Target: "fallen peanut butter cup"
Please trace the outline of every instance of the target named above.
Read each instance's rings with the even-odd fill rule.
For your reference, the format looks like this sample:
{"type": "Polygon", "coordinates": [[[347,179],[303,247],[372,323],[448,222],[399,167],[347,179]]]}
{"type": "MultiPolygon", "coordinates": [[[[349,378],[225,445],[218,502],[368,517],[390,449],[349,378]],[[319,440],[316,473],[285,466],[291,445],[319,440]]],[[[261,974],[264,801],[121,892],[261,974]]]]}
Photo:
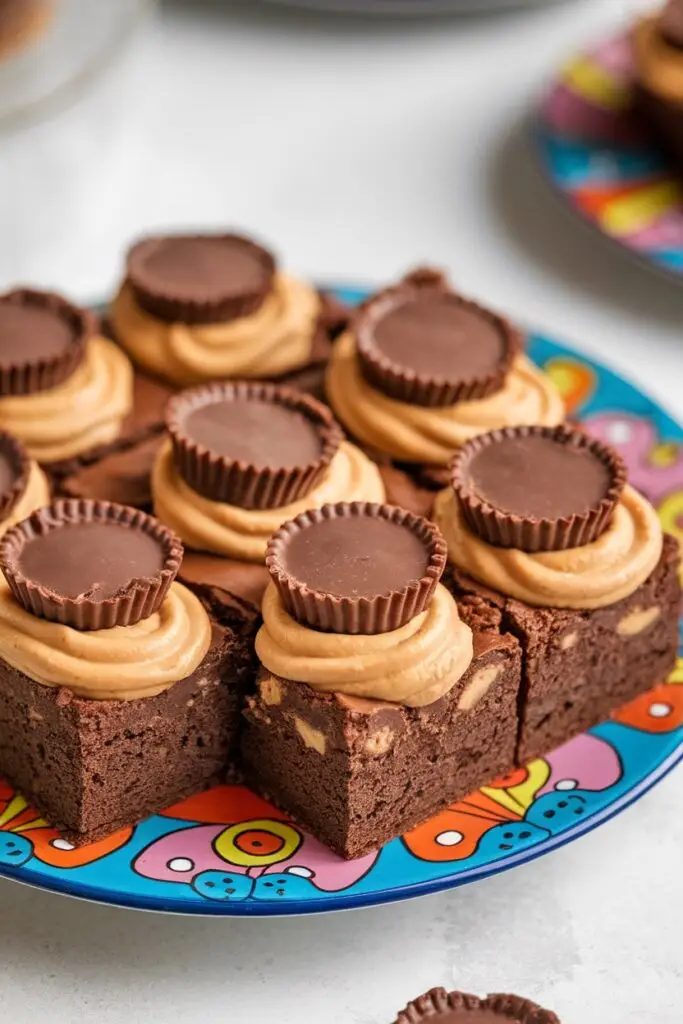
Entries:
{"type": "Polygon", "coordinates": [[[507,321],[450,290],[444,277],[430,268],[417,268],[397,285],[381,292],[364,304],[355,322],[355,329],[360,365],[366,379],[386,395],[411,404],[429,407],[439,407],[485,397],[501,389],[515,356],[521,348],[521,336],[507,321]]]}
{"type": "Polygon", "coordinates": [[[82,360],[87,340],[94,331],[95,321],[91,314],[55,294],[22,287],[0,296],[0,396],[26,395],[56,387],[72,375],[82,360]]]}
{"type": "Polygon", "coordinates": [[[274,256],[252,240],[235,234],[200,234],[147,237],[130,248],[127,259],[127,281],[139,305],[150,314],[168,322],[182,322],[188,324],[203,324],[227,321],[250,314],[259,308],[272,288],[276,265],[274,256]]]}
{"type": "Polygon", "coordinates": [[[0,521],[4,521],[9,515],[19,499],[25,491],[28,483],[30,468],[30,460],[25,448],[14,436],[4,431],[0,431],[0,521]]]}
{"type": "Polygon", "coordinates": [[[583,546],[596,540],[608,527],[626,482],[627,473],[624,463],[615,451],[578,430],[564,425],[557,427],[521,427],[498,430],[473,438],[454,456],[451,466],[452,485],[466,521],[472,530],[491,545],[531,552],[561,550],[583,546]]]}
{"type": "Polygon", "coordinates": [[[437,527],[427,520],[395,507],[362,502],[330,504],[301,514],[283,525],[270,539],[266,555],[266,565],[288,612],[298,621],[321,631],[349,634],[376,634],[396,630],[426,609],[445,567],[447,556],[446,544],[437,527]]]}
{"type": "Polygon", "coordinates": [[[59,500],[37,511],[8,532],[0,542],[0,567],[15,598],[27,611],[39,617],[71,626],[80,630],[94,630],[131,625],[157,611],[176,576],[184,550],[175,534],[155,519],[135,509],[105,502],[82,500],[59,500]]]}
{"type": "Polygon", "coordinates": [[[329,408],[311,397],[287,388],[268,384],[240,382],[206,385],[184,391],[170,400],[167,412],[167,425],[173,446],[175,464],[181,476],[192,489],[212,500],[251,509],[269,509],[288,505],[306,496],[325,474],[342,441],[342,433],[329,408]]]}
{"type": "Polygon", "coordinates": [[[503,994],[491,995],[483,999],[461,992],[448,992],[442,988],[435,988],[410,1003],[397,1017],[393,1024],[486,1024],[561,1024],[554,1012],[545,1010],[533,1002],[514,995],[503,994]]]}

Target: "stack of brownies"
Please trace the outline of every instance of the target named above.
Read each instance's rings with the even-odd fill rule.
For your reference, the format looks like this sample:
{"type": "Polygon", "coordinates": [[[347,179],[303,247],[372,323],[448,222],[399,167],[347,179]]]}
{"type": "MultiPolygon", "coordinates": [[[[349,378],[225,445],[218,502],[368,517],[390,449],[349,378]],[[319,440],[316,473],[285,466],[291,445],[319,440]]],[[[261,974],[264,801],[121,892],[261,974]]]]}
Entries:
{"type": "Polygon", "coordinates": [[[24,287],[0,299],[0,772],[76,845],[99,838],[229,776],[240,776],[342,856],[354,858],[386,842],[492,779],[564,742],[665,677],[675,663],[680,596],[678,550],[647,501],[630,486],[617,453],[564,422],[563,402],[551,381],[526,358],[521,334],[503,318],[455,293],[440,272],[421,267],[352,311],[279,269],[273,255],[251,239],[228,234],[145,238],[131,248],[121,289],[101,322],[59,296],[24,287]]]}

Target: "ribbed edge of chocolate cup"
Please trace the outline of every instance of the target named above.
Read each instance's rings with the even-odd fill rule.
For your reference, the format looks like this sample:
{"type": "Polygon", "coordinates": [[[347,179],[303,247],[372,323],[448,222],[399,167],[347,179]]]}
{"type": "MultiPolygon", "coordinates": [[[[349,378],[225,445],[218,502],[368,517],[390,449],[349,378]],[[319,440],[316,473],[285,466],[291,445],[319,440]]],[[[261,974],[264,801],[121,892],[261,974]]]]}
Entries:
{"type": "Polygon", "coordinates": [[[265,563],[289,614],[299,622],[325,632],[372,635],[392,631],[407,623],[427,607],[447,563],[447,546],[438,528],[430,521],[397,507],[366,502],[340,502],[302,513],[279,528],[268,541],[265,563]],[[292,576],[283,566],[282,556],[292,536],[322,521],[334,518],[363,516],[386,519],[409,529],[422,541],[429,556],[428,568],[422,578],[396,591],[371,597],[340,597],[309,588],[304,582],[292,576]]]}
{"type": "Polygon", "coordinates": [[[129,249],[126,262],[126,280],[141,308],[153,316],[167,322],[178,322],[195,325],[223,322],[249,315],[258,309],[272,289],[277,264],[274,255],[254,241],[241,235],[233,233],[215,234],[200,234],[152,236],[142,238],[129,249]],[[229,241],[238,243],[258,257],[264,267],[264,284],[262,288],[237,295],[226,293],[222,298],[191,297],[178,295],[169,290],[164,289],[146,273],[145,260],[154,249],[175,239],[229,241]]]}
{"type": "Polygon", "coordinates": [[[12,435],[4,431],[0,431],[0,452],[12,466],[16,473],[15,479],[5,491],[0,493],[0,522],[7,518],[27,488],[30,471],[30,460],[27,452],[23,445],[12,435]]]}
{"type": "Polygon", "coordinates": [[[172,441],[176,469],[191,488],[209,499],[248,509],[259,510],[283,507],[304,498],[321,480],[338,450],[344,435],[328,407],[309,396],[286,387],[254,382],[230,382],[212,384],[189,389],[170,399],[167,408],[167,427],[172,441]],[[202,406],[229,400],[256,401],[274,404],[300,413],[311,423],[320,439],[321,451],[318,459],[305,465],[281,468],[258,467],[241,460],[233,460],[218,454],[193,440],[183,426],[185,417],[202,406]]]}
{"type": "Polygon", "coordinates": [[[506,428],[475,437],[465,444],[455,455],[451,463],[451,483],[467,524],[481,538],[494,546],[516,549],[530,553],[559,550],[580,547],[595,541],[608,526],[627,480],[626,466],[617,452],[581,431],[565,425],[554,427],[542,427],[538,426],[506,428]],[[468,482],[468,467],[473,457],[485,448],[507,439],[536,436],[556,440],[590,451],[602,461],[611,475],[611,483],[606,495],[598,505],[585,512],[555,519],[524,517],[508,513],[498,509],[474,493],[468,482]]]}
{"type": "Polygon", "coordinates": [[[173,532],[157,520],[136,509],[103,501],[68,499],[61,499],[37,511],[6,533],[0,541],[0,567],[15,598],[26,610],[35,616],[86,631],[131,625],[148,617],[158,610],[177,574],[183,555],[182,544],[173,532]],[[98,602],[88,597],[67,598],[26,577],[19,567],[21,553],[27,543],[54,530],[66,528],[70,525],[89,522],[109,522],[145,532],[157,540],[165,555],[163,568],[152,577],[135,578],[114,597],[98,602]]]}
{"type": "Polygon", "coordinates": [[[432,1021],[436,1024],[440,1018],[455,1013],[471,1014],[479,1012],[499,1015],[502,1021],[513,1021],[522,1024],[560,1024],[559,1020],[553,1012],[545,1010],[533,1002],[514,995],[491,995],[484,999],[461,992],[448,992],[442,988],[435,988],[408,1004],[395,1020],[394,1024],[422,1024],[426,1021],[432,1021]]]}
{"type": "Polygon", "coordinates": [[[363,374],[369,382],[386,395],[409,404],[427,407],[441,407],[476,399],[482,399],[502,389],[515,357],[523,348],[522,335],[508,320],[453,291],[444,275],[435,269],[425,267],[415,269],[394,286],[383,290],[363,304],[353,322],[359,361],[363,374]],[[428,375],[400,366],[379,350],[374,342],[374,326],[389,311],[428,292],[452,296],[462,307],[475,313],[490,322],[502,337],[504,353],[494,373],[468,381],[450,381],[446,378],[428,375]]]}
{"type": "Polygon", "coordinates": [[[26,362],[0,367],[0,396],[25,395],[57,387],[73,374],[83,359],[87,339],[95,333],[96,319],[89,311],[72,304],[58,294],[29,288],[18,288],[0,296],[0,303],[34,307],[52,312],[66,321],[73,331],[73,342],[61,353],[52,357],[30,361],[30,352],[26,362]]]}

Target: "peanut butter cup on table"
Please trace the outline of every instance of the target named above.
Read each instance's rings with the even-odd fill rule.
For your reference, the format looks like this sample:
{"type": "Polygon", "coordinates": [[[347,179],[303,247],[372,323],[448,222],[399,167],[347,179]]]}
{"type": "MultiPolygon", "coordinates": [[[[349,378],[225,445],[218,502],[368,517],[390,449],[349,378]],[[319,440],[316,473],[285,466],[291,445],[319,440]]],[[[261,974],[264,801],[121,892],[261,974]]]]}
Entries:
{"type": "Polygon", "coordinates": [[[168,437],[158,454],[151,479],[155,513],[178,533],[188,549],[179,575],[188,582],[225,590],[258,606],[268,579],[265,560],[268,538],[282,523],[307,509],[340,500],[384,500],[384,489],[377,467],[358,448],[346,441],[330,410],[312,397],[287,388],[256,382],[209,384],[179,393],[169,404],[167,414],[168,437]]]}
{"type": "Polygon", "coordinates": [[[676,661],[680,599],[678,541],[663,532],[656,513],[647,500],[627,484],[627,470],[617,452],[580,431],[562,425],[555,428],[521,427],[495,431],[469,441],[454,457],[451,468],[452,484],[436,498],[434,517],[446,539],[450,561],[444,580],[457,599],[487,610],[503,628],[518,638],[523,654],[520,736],[517,759],[521,765],[567,741],[668,676],[676,661]]]}
{"type": "Polygon", "coordinates": [[[270,539],[266,561],[271,578],[262,605],[263,623],[255,642],[260,665],[256,696],[248,700],[242,750],[245,772],[254,787],[344,857],[353,858],[379,846],[512,767],[517,733],[517,699],[521,674],[519,644],[464,607],[462,613],[440,579],[446,560],[445,542],[434,524],[403,509],[370,503],[338,503],[303,513],[284,525],[270,539]]]}
{"type": "Polygon", "coordinates": [[[422,267],[407,275],[396,285],[379,292],[360,307],[334,349],[326,376],[326,389],[331,406],[349,434],[378,460],[407,470],[414,483],[432,491],[447,483],[447,466],[454,452],[472,437],[491,429],[524,423],[555,425],[564,420],[564,405],[553,383],[524,356],[521,333],[503,318],[453,291],[442,272],[422,267]]]}
{"type": "Polygon", "coordinates": [[[68,466],[116,440],[132,407],[132,368],[127,358],[115,344],[98,334],[95,317],[56,294],[23,287],[0,296],[0,427],[12,433],[26,448],[30,457],[48,468],[52,476],[59,476],[68,466]]]}
{"type": "Polygon", "coordinates": [[[509,994],[492,994],[484,998],[460,992],[448,992],[443,988],[434,988],[410,1003],[396,1017],[393,1024],[465,1024],[562,1024],[555,1014],[524,998],[509,994]]]}
{"type": "Polygon", "coordinates": [[[0,542],[0,758],[0,772],[74,843],[86,843],[133,823],[221,779],[232,760],[243,695],[252,678],[252,619],[224,602],[218,607],[174,581],[182,556],[182,543],[167,527],[138,510],[103,502],[61,500],[41,509],[7,532],[0,542]]]}
{"type": "Polygon", "coordinates": [[[634,105],[655,138],[671,155],[679,171],[683,170],[683,1],[670,0],[656,12],[642,16],[635,25],[632,34],[635,57],[635,78],[634,105]]]}

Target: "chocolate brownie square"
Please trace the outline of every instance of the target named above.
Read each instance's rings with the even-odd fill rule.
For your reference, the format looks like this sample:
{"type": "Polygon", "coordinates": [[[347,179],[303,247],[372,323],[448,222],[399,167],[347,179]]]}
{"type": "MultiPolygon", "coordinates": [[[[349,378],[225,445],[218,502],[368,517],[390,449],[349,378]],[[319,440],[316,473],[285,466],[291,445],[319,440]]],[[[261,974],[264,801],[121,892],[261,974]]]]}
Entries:
{"type": "Polygon", "coordinates": [[[418,708],[344,695],[320,693],[299,682],[276,677],[261,667],[258,678],[258,694],[248,700],[242,750],[245,771],[250,784],[343,857],[353,859],[387,842],[513,767],[517,732],[517,706],[521,666],[519,645],[513,637],[497,632],[489,622],[490,630],[474,633],[474,656],[469,668],[448,693],[430,705],[418,708]]]}
{"type": "Polygon", "coordinates": [[[254,680],[253,623],[237,609],[230,611],[223,602],[204,601],[212,622],[212,644],[197,670],[157,696],[132,700],[90,700],[77,698],[69,689],[44,686],[0,660],[0,773],[76,845],[89,842],[144,819],[183,798],[222,780],[235,755],[243,701],[254,680]]]}
{"type": "Polygon", "coordinates": [[[681,593],[679,578],[680,561],[678,544],[674,538],[665,534],[661,560],[646,581],[632,595],[606,607],[584,610],[535,607],[492,591],[449,566],[442,580],[460,603],[473,606],[492,623],[516,636],[521,646],[523,661],[517,765],[524,765],[606,718],[612,711],[668,677],[677,657],[681,593]]]}

